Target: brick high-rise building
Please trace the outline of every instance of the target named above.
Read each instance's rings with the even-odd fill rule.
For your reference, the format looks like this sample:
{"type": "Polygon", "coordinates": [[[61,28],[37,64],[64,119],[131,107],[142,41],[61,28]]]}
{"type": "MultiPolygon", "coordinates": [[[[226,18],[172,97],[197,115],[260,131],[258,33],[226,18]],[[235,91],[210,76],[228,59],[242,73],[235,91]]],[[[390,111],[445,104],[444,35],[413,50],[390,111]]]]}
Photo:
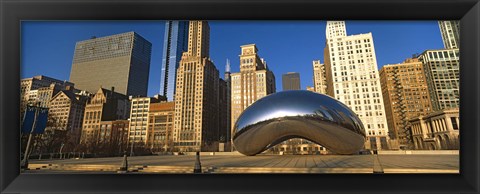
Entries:
{"type": "MultiPolygon", "coordinates": [[[[241,46],[240,65],[240,72],[234,73],[231,74],[231,123],[232,131],[238,117],[247,107],[257,100],[269,94],[276,92],[275,79],[274,73],[268,69],[266,61],[258,56],[258,50],[255,44],[250,44],[241,46]]],[[[233,130],[231,133],[233,138],[233,130]]]]}
{"type": "Polygon", "coordinates": [[[175,119],[173,137],[175,149],[179,151],[218,151],[218,138],[219,124],[218,120],[219,92],[219,72],[209,57],[209,49],[210,29],[207,21],[189,21],[188,51],[183,53],[177,73],[175,97],[175,119]]]}
{"type": "Polygon", "coordinates": [[[76,84],[76,88],[94,93],[101,87],[108,88],[114,87],[118,93],[128,95],[138,96],[136,95],[146,96],[147,94],[152,44],[141,36],[134,32],[129,32],[98,38],[94,37],[88,40],[80,41],[76,43],[72,67],[70,77],[70,81],[76,84]]]}
{"type": "Polygon", "coordinates": [[[326,34],[326,46],[324,50],[325,67],[327,80],[327,94],[344,103],[357,114],[362,121],[366,131],[367,137],[365,148],[374,150],[378,149],[388,149],[388,130],[378,70],[372,34],[370,33],[347,36],[345,22],[343,21],[327,21],[326,34]]]}
{"type": "Polygon", "coordinates": [[[416,58],[410,58],[399,64],[389,64],[382,67],[380,71],[380,77],[388,126],[389,130],[389,135],[392,140],[398,140],[399,146],[401,148],[413,148],[413,143],[409,129],[408,119],[421,116],[432,112],[431,100],[429,94],[426,78],[422,63],[416,58]]]}

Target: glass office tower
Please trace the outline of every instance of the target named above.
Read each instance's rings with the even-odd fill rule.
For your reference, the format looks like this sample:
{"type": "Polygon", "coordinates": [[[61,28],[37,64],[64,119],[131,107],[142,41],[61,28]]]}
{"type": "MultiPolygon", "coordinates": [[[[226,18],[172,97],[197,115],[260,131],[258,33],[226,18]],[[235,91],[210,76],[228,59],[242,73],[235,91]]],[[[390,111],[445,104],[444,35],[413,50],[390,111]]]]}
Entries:
{"type": "Polygon", "coordinates": [[[165,25],[165,31],[163,53],[161,75],[161,79],[160,94],[166,96],[168,101],[173,101],[175,92],[176,69],[178,68],[181,57],[183,52],[187,51],[188,27],[188,21],[167,21],[165,25]]]}

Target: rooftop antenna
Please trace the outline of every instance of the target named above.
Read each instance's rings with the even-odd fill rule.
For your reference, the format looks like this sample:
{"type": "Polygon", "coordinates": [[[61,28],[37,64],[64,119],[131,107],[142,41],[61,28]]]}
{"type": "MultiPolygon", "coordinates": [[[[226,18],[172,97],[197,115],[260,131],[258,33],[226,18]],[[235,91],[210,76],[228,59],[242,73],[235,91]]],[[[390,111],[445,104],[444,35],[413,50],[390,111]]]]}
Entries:
{"type": "Polygon", "coordinates": [[[225,72],[230,72],[230,63],[228,57],[226,60],[225,72]]]}

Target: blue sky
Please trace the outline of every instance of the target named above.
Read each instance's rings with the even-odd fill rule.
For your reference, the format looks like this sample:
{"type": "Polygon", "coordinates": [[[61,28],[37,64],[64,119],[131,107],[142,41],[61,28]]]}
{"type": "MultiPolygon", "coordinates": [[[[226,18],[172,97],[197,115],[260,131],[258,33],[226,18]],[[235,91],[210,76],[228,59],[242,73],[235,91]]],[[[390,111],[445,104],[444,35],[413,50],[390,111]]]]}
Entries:
{"type": "MultiPolygon", "coordinates": [[[[210,56],[219,70],[222,78],[226,59],[230,59],[232,72],[239,72],[239,57],[241,45],[255,43],[259,50],[259,56],[265,59],[276,77],[277,91],[282,91],[281,75],[288,72],[300,72],[302,90],[312,85],[312,60],[319,60],[323,63],[323,51],[325,44],[325,21],[210,21],[210,56]]],[[[69,79],[75,45],[77,41],[86,40],[93,36],[101,37],[125,32],[134,31],[152,43],[152,51],[148,95],[152,96],[159,92],[164,30],[164,21],[57,21],[53,22],[28,21],[22,22],[21,35],[21,79],[38,75],[44,75],[63,80],[69,79]]],[[[441,37],[437,21],[346,21],[348,35],[372,32],[379,69],[386,64],[392,64],[399,63],[416,53],[421,53],[425,50],[443,48],[441,37]]]]}

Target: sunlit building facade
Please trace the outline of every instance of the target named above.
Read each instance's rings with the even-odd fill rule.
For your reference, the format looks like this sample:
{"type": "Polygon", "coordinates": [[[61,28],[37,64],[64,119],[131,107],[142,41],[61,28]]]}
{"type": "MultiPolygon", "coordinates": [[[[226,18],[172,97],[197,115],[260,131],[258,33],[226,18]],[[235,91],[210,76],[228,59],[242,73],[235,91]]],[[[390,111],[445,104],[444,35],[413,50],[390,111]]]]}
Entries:
{"type": "Polygon", "coordinates": [[[157,103],[166,99],[162,96],[158,96],[154,97],[135,97],[131,99],[130,117],[129,130],[129,136],[128,134],[129,142],[136,144],[137,147],[144,147],[148,144],[149,136],[152,135],[148,130],[149,122],[149,115],[150,107],[152,103],[157,103]]]}
{"type": "Polygon", "coordinates": [[[127,120],[129,118],[130,108],[130,103],[128,97],[122,94],[115,92],[113,87],[110,91],[101,87],[94,95],[86,105],[85,108],[80,143],[85,144],[93,148],[97,147],[100,142],[100,129],[101,121],[127,120]]]}
{"type": "Polygon", "coordinates": [[[250,44],[241,46],[240,65],[240,72],[234,73],[231,74],[231,124],[232,130],[231,134],[233,135],[233,128],[237,119],[244,110],[255,101],[269,94],[276,92],[275,79],[274,73],[268,69],[266,61],[259,57],[257,48],[255,44],[250,44]]]}
{"type": "Polygon", "coordinates": [[[219,124],[218,119],[219,93],[219,72],[209,57],[210,28],[207,21],[189,21],[188,51],[183,53],[177,73],[175,97],[175,104],[174,127],[173,135],[174,149],[178,151],[214,151],[218,150],[218,136],[219,124]]]}
{"type": "Polygon", "coordinates": [[[410,128],[414,144],[414,149],[425,150],[458,150],[460,147],[460,134],[459,130],[460,130],[459,108],[451,108],[453,109],[448,109],[436,111],[423,116],[412,118],[409,120],[410,124],[410,128]]]}
{"type": "Polygon", "coordinates": [[[313,66],[313,82],[314,86],[313,87],[315,92],[323,94],[326,94],[327,84],[326,76],[325,65],[321,63],[320,64],[320,60],[315,60],[312,62],[313,66]]]}
{"type": "Polygon", "coordinates": [[[326,36],[326,46],[324,50],[325,68],[327,80],[327,94],[342,102],[352,109],[361,119],[366,131],[367,137],[364,148],[374,150],[389,149],[388,143],[389,139],[388,134],[388,129],[379,76],[372,34],[370,33],[347,36],[345,21],[327,21],[326,36]]]}
{"type": "Polygon", "coordinates": [[[398,141],[398,148],[405,149],[411,149],[413,144],[410,133],[408,120],[411,118],[416,117],[430,113],[432,110],[431,101],[423,65],[417,58],[410,58],[399,64],[388,64],[383,66],[380,71],[380,81],[381,79],[382,92],[385,104],[385,108],[390,138],[398,141]]]}
{"type": "Polygon", "coordinates": [[[147,146],[153,153],[166,152],[171,152],[173,149],[173,138],[174,120],[175,102],[168,102],[162,101],[155,103],[151,103],[149,107],[148,118],[148,124],[147,133],[149,134],[147,137],[147,146]]]}

